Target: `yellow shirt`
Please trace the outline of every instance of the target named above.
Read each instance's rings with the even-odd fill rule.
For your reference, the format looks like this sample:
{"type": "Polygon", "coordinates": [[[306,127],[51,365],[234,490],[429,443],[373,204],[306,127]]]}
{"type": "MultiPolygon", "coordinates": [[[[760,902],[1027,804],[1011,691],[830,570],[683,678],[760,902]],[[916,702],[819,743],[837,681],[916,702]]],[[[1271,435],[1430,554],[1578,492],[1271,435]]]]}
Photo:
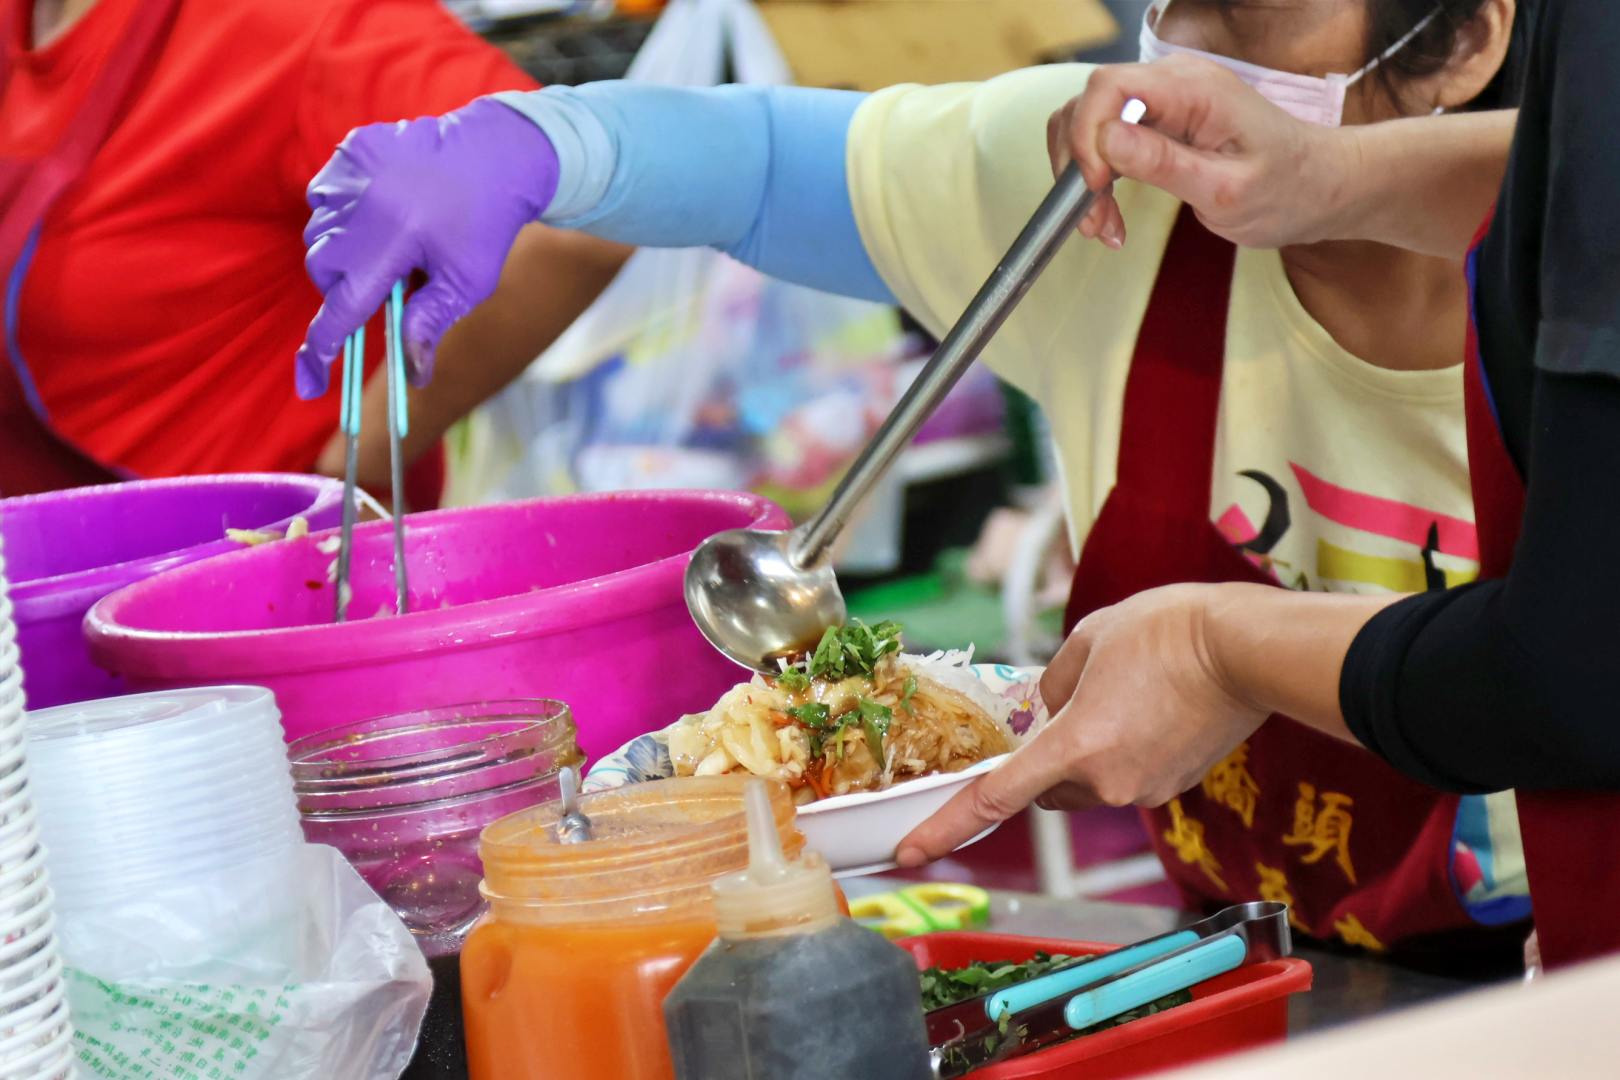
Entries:
{"type": "MultiPolygon", "coordinates": [[[[1287,587],[1367,593],[1422,591],[1431,568],[1453,585],[1473,580],[1479,568],[1466,454],[1461,365],[1431,372],[1382,369],[1345,351],[1300,305],[1277,251],[1240,250],[1232,284],[1210,517],[1234,542],[1252,539],[1285,501],[1289,525],[1271,551],[1270,571],[1287,587]]],[[[1056,65],[1019,71],[982,84],[893,88],[872,96],[856,113],[849,139],[849,182],[857,222],[874,265],[902,305],[938,336],[954,322],[1052,185],[1045,135],[1048,116],[1084,88],[1090,66],[1056,65]]],[[[1179,204],[1161,191],[1122,181],[1116,191],[1130,236],[1121,253],[1075,237],[1064,248],[986,352],[988,366],[1042,405],[1053,431],[1075,551],[1082,545],[1115,481],[1124,389],[1139,329],[1179,204]]],[[[1488,800],[1469,845],[1496,851],[1482,887],[1490,895],[1524,891],[1517,825],[1510,797],[1488,800]]]]}

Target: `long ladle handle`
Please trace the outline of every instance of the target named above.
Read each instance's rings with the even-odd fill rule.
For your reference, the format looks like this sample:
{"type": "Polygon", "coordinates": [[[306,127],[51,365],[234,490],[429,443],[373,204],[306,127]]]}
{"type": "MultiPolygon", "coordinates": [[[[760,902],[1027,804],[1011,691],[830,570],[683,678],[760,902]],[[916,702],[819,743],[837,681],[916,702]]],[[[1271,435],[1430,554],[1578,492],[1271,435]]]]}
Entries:
{"type": "MultiPolygon", "coordinates": [[[[794,534],[788,556],[800,568],[815,565],[826,555],[858,505],[888,471],[918,431],[986,347],[1090,209],[1098,195],[1088,190],[1077,166],[1071,162],[974,299],[844,477],[820,512],[794,534]]],[[[1140,101],[1128,102],[1122,118],[1133,124],[1144,113],[1140,101]]]]}

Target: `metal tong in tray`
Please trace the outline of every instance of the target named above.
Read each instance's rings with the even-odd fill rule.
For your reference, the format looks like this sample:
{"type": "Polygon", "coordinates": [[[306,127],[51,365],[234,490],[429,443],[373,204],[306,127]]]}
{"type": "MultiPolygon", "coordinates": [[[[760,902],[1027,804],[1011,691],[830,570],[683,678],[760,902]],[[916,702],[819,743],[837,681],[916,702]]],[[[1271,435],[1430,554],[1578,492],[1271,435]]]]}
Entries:
{"type": "Polygon", "coordinates": [[[1239,967],[1287,956],[1292,951],[1286,904],[1257,902],[1233,906],[1190,926],[1066,966],[1019,984],[929,1012],[926,1017],[935,1075],[943,1080],[959,1077],[997,1061],[1033,1052],[1075,1036],[1077,1032],[1239,967]]]}

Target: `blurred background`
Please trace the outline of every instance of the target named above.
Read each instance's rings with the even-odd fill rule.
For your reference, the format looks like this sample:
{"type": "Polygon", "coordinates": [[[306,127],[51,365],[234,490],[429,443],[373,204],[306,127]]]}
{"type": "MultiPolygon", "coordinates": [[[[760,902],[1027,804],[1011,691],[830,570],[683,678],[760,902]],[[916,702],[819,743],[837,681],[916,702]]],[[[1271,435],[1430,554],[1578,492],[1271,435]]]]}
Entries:
{"type": "MultiPolygon", "coordinates": [[[[767,283],[740,267],[711,267],[685,288],[658,282],[605,301],[518,383],[460,427],[454,440],[447,503],[463,505],[564,491],[687,486],[746,487],[770,496],[800,516],[818,504],[934,345],[904,314],[767,283]]],[[[918,440],[891,488],[877,496],[841,558],[841,574],[852,582],[856,614],[900,618],[917,647],[977,642],[982,658],[1028,663],[1053,649],[1067,577],[1066,549],[1039,406],[982,371],[967,379],[918,440]]],[[[796,84],[874,89],[902,81],[940,82],[977,79],[1040,62],[1134,60],[1145,0],[765,0],[759,6],[796,84]]],[[[663,6],[659,0],[449,0],[449,7],[542,83],[567,85],[625,76],[663,6]]],[[[732,54],[726,53],[722,79],[736,78],[732,54]]]]}

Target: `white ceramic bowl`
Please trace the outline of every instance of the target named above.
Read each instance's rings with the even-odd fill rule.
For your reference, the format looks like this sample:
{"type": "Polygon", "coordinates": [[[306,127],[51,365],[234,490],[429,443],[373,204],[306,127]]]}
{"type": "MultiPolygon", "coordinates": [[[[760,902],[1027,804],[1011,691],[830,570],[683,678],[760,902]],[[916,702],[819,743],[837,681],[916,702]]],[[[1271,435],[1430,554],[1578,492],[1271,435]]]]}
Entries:
{"type": "MultiPolygon", "coordinates": [[[[894,869],[894,851],[901,840],[977,776],[997,768],[1009,755],[1000,755],[958,773],[927,776],[877,792],[852,794],[821,800],[799,808],[796,821],[811,848],[821,853],[839,877],[855,877],[894,869]]],[[[1020,669],[1002,665],[973,665],[970,670],[1004,708],[996,718],[1006,725],[1015,742],[1026,740],[1046,722],[1047,715],[1039,694],[1040,669],[1020,669]]],[[[590,768],[584,787],[586,793],[668,777],[674,774],[667,747],[667,729],[636,739],[590,768]]],[[[965,847],[990,834],[992,829],[969,841],[965,847]]]]}
{"type": "MultiPolygon", "coordinates": [[[[923,777],[880,792],[846,795],[819,801],[800,808],[796,821],[811,848],[822,853],[837,877],[859,877],[895,869],[894,852],[900,841],[976,777],[999,766],[1009,755],[1000,755],[958,773],[923,777]]],[[[995,832],[995,825],[963,844],[958,851],[995,832]]]]}

